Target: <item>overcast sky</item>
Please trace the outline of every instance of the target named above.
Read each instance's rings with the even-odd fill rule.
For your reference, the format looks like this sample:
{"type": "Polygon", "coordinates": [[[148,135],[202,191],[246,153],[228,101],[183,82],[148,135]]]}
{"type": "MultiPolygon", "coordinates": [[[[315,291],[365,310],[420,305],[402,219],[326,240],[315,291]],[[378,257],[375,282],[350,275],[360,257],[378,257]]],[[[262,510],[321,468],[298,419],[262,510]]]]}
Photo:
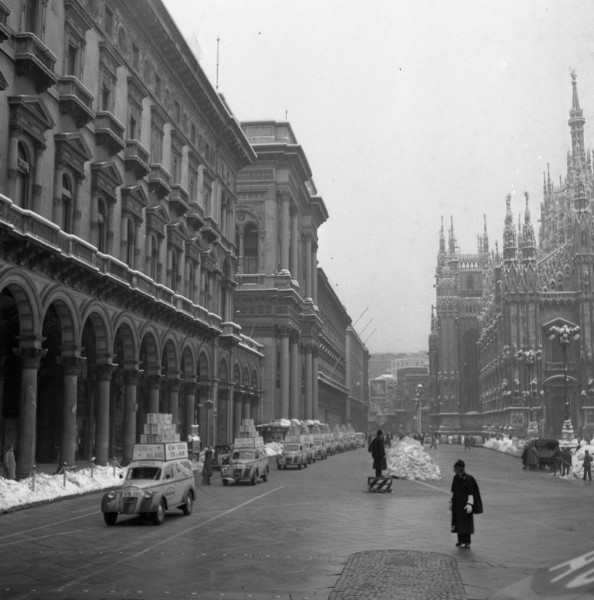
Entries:
{"type": "Polygon", "coordinates": [[[553,1],[539,0],[357,0],[164,0],[214,86],[216,79],[217,36],[220,40],[219,88],[239,120],[288,118],[312,168],[315,183],[329,211],[329,219],[319,230],[319,262],[354,322],[369,307],[356,326],[371,352],[427,350],[431,305],[435,302],[434,277],[441,214],[448,228],[451,214],[460,251],[474,254],[486,213],[491,247],[502,237],[506,195],[511,192],[513,213],[524,212],[524,191],[529,191],[531,213],[536,227],[542,195],[542,174],[548,162],[555,180],[566,173],[566,155],[571,141],[567,124],[571,102],[570,68],[577,70],[580,101],[586,120],[586,144],[589,148],[594,120],[594,3],[590,0],[553,1]]]}

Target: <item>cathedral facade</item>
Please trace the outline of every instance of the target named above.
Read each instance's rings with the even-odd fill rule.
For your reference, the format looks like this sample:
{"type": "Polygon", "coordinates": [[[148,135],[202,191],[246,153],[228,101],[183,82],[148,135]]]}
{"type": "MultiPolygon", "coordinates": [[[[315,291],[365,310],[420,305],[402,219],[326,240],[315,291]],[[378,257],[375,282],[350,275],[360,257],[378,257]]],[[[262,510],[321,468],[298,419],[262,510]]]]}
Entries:
{"type": "Polygon", "coordinates": [[[544,176],[538,243],[528,205],[528,193],[523,216],[516,225],[512,216],[511,197],[507,196],[502,252],[490,250],[486,230],[479,236],[477,254],[465,255],[458,252],[452,223],[447,246],[442,223],[436,274],[436,304],[433,310],[429,340],[431,383],[431,423],[436,430],[448,434],[508,434],[523,437],[527,434],[558,437],[570,429],[581,436],[594,433],[593,337],[594,303],[591,281],[594,274],[594,221],[592,217],[594,186],[592,156],[584,144],[584,118],[578,96],[576,76],[572,72],[572,100],[569,122],[572,149],[568,152],[566,174],[555,185],[548,171],[544,176]]]}

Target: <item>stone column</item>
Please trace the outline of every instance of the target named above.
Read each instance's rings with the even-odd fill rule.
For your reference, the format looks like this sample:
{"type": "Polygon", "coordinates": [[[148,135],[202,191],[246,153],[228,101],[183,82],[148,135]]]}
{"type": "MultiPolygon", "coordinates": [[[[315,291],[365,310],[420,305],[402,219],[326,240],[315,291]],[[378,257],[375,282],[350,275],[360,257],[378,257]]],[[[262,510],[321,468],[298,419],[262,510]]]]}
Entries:
{"type": "Polygon", "coordinates": [[[62,201],[62,181],[64,172],[64,168],[61,164],[56,166],[54,173],[53,200],[53,222],[62,228],[63,221],[64,207],[62,201]]]}
{"type": "Polygon", "coordinates": [[[312,298],[312,252],[311,237],[307,234],[305,245],[305,260],[306,264],[305,283],[305,298],[312,298]]]}
{"type": "MultiPolygon", "coordinates": [[[[178,427],[179,427],[179,393],[180,381],[176,373],[167,379],[168,399],[168,411],[172,416],[172,423],[178,427]]],[[[175,430],[179,432],[179,429],[175,430]]]]}
{"type": "Polygon", "coordinates": [[[61,462],[70,465],[74,465],[77,446],[77,387],[78,377],[81,371],[83,359],[77,356],[66,356],[62,358],[64,389],[61,446],[61,462]]]}
{"type": "Polygon", "coordinates": [[[292,336],[290,343],[290,409],[289,411],[290,419],[301,419],[299,402],[300,390],[299,346],[298,341],[298,333],[292,336]]]}
{"type": "Polygon", "coordinates": [[[315,246],[312,250],[312,260],[311,258],[312,266],[312,277],[311,290],[312,294],[311,296],[316,306],[318,302],[317,283],[317,249],[315,246]]]}
{"type": "Polygon", "coordinates": [[[305,419],[312,419],[313,411],[313,346],[310,344],[306,344],[305,349],[305,419]]]}
{"type": "MultiPolygon", "coordinates": [[[[23,346],[13,349],[14,353],[21,358],[21,383],[19,413],[19,432],[16,455],[17,466],[16,471],[17,480],[28,477],[35,463],[36,445],[37,392],[37,377],[41,359],[47,354],[47,350],[40,348],[41,340],[32,340],[27,342],[34,345],[34,347],[23,346]]],[[[26,343],[23,339],[20,344],[26,343]]]]}
{"type": "Polygon", "coordinates": [[[148,374],[147,382],[149,391],[148,406],[147,413],[159,413],[159,409],[160,391],[162,376],[156,373],[148,374]]]}
{"type": "Polygon", "coordinates": [[[281,196],[281,269],[289,270],[289,259],[290,227],[289,198],[288,194],[284,193],[281,196]]]}
{"type": "Polygon", "coordinates": [[[298,229],[299,221],[299,215],[296,210],[291,212],[291,250],[290,271],[293,280],[298,280],[298,237],[299,233],[298,229]]]}
{"type": "MultiPolygon", "coordinates": [[[[196,403],[195,399],[196,387],[196,381],[195,377],[191,377],[184,380],[185,401],[185,426],[184,435],[186,440],[191,432],[191,425],[195,423],[195,411],[196,403]]],[[[200,437],[203,438],[204,432],[200,430],[200,437]]],[[[201,421],[200,425],[202,425],[201,421]]]]}
{"type": "Polygon", "coordinates": [[[284,328],[281,332],[280,385],[280,418],[289,419],[289,414],[290,376],[290,368],[289,331],[284,328]]]}
{"type": "Polygon", "coordinates": [[[219,409],[219,380],[215,378],[213,381],[211,388],[211,400],[213,404],[213,408],[209,412],[209,419],[211,427],[209,428],[211,433],[210,438],[210,445],[214,446],[217,442],[217,437],[219,409]]]}
{"type": "Polygon", "coordinates": [[[111,378],[117,367],[114,363],[103,363],[96,366],[97,384],[96,418],[95,437],[95,456],[97,464],[102,465],[108,464],[109,458],[109,426],[110,404],[110,394],[111,378]]]}
{"type": "Polygon", "coordinates": [[[319,419],[318,394],[318,349],[314,348],[313,352],[312,363],[312,381],[313,385],[312,390],[312,419],[319,419]]]}
{"type": "Polygon", "coordinates": [[[243,398],[244,394],[239,391],[233,391],[233,437],[239,437],[240,427],[242,419],[243,398]]]}
{"type": "Polygon", "coordinates": [[[248,394],[244,394],[243,399],[242,419],[256,419],[251,415],[251,411],[252,393],[248,394]]]}
{"type": "Polygon", "coordinates": [[[132,460],[133,446],[136,441],[137,388],[139,379],[139,368],[133,368],[131,369],[125,369],[124,373],[125,389],[124,412],[123,458],[123,464],[126,465],[132,460]]]}

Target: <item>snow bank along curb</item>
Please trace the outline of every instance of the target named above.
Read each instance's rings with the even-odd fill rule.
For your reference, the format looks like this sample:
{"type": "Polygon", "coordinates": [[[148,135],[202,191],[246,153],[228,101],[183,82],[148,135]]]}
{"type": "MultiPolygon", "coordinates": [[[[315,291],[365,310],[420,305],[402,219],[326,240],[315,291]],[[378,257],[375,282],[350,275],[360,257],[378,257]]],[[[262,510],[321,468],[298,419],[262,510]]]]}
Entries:
{"type": "Polygon", "coordinates": [[[388,476],[402,479],[429,480],[436,480],[441,479],[441,473],[439,467],[434,463],[432,457],[424,450],[419,441],[406,437],[400,441],[395,443],[389,448],[387,448],[387,466],[388,476]]]}

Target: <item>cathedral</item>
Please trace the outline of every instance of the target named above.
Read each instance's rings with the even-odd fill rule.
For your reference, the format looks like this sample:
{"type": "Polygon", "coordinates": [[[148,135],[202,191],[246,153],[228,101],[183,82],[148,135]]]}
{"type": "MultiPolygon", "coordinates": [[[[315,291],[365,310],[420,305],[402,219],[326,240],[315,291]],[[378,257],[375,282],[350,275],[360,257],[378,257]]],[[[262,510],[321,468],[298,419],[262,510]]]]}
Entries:
{"type": "Polygon", "coordinates": [[[572,148],[567,152],[567,174],[554,184],[548,170],[544,177],[538,242],[528,205],[528,193],[523,217],[516,225],[511,210],[511,196],[507,196],[502,249],[490,249],[486,226],[479,236],[477,254],[461,254],[457,248],[452,219],[447,240],[442,220],[436,271],[436,303],[432,310],[431,331],[429,336],[431,423],[433,429],[447,435],[469,435],[503,434],[521,437],[587,435],[594,433],[594,388],[593,351],[594,296],[590,282],[594,274],[594,222],[592,216],[594,192],[594,175],[591,152],[584,145],[584,115],[579,103],[576,75],[572,73],[572,100],[569,122],[572,148]]]}

